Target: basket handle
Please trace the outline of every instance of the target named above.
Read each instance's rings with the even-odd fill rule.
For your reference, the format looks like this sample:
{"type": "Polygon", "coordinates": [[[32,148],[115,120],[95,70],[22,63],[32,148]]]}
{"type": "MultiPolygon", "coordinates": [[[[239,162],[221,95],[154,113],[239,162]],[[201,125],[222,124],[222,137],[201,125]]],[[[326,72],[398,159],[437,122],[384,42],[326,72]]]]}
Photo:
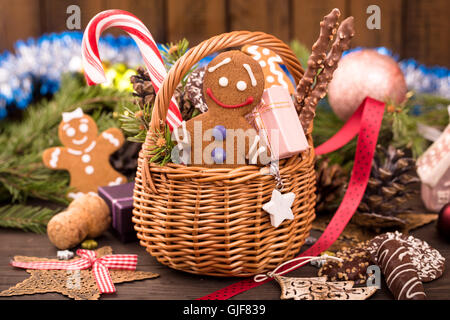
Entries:
{"type": "Polygon", "coordinates": [[[170,101],[177,86],[181,81],[184,75],[199,61],[205,57],[219,50],[246,45],[256,45],[270,49],[280,56],[286,66],[297,84],[303,75],[304,71],[300,63],[295,55],[289,47],[281,40],[271,35],[261,32],[235,31],[215,36],[202,42],[185,53],[172,67],[163,82],[161,87],[156,96],[154,108],[153,108],[151,121],[146,141],[147,145],[151,144],[149,137],[151,133],[163,129],[164,120],[166,117],[170,101]]]}

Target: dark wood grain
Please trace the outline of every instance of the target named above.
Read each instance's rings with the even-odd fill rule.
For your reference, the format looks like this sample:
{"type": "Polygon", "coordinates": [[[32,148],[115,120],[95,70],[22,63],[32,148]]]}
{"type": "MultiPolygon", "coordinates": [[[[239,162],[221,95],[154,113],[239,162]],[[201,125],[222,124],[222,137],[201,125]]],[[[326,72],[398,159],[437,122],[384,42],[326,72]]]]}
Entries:
{"type": "Polygon", "coordinates": [[[261,31],[272,34],[287,42],[291,40],[290,28],[292,16],[291,13],[291,0],[280,0],[276,1],[270,0],[248,0],[244,1],[238,0],[229,0],[229,22],[231,31],[238,30],[261,31]]]}
{"type": "Polygon", "coordinates": [[[176,41],[185,37],[193,44],[197,44],[202,41],[221,33],[226,32],[226,4],[225,0],[198,0],[194,1],[176,0],[169,0],[166,2],[167,8],[167,19],[166,23],[167,29],[167,41],[176,41]]]}
{"type": "MultiPolygon", "coordinates": [[[[137,242],[125,244],[121,243],[112,234],[108,233],[97,240],[101,246],[110,245],[116,253],[134,253],[139,255],[138,270],[155,272],[160,274],[160,278],[117,285],[117,293],[113,295],[103,295],[101,299],[137,299],[141,300],[148,299],[196,299],[237,281],[240,278],[219,278],[194,275],[171,269],[158,263],[155,258],[151,257],[137,242]]],[[[12,268],[9,264],[10,259],[15,255],[20,255],[46,257],[52,257],[56,256],[56,250],[45,235],[39,235],[18,231],[2,229],[0,235],[0,291],[8,288],[23,280],[27,277],[27,273],[23,270],[12,268]]],[[[447,269],[441,279],[423,285],[429,299],[450,299],[450,275],[448,269],[450,254],[450,248],[449,243],[440,238],[436,232],[434,223],[413,232],[415,236],[425,240],[432,246],[440,251],[445,256],[447,269]]],[[[279,299],[280,291],[277,283],[273,281],[234,297],[233,299],[253,299],[262,300],[279,299]]],[[[59,294],[48,293],[25,296],[9,297],[1,299],[69,299],[59,294]]],[[[306,266],[289,274],[289,276],[299,276],[303,277],[316,276],[317,269],[311,266],[306,266]]],[[[371,299],[380,300],[393,298],[383,282],[383,287],[371,299]]]]}
{"type": "MultiPolygon", "coordinates": [[[[165,11],[164,6],[164,0],[142,0],[134,1],[110,0],[61,0],[57,1],[53,0],[41,0],[41,27],[43,32],[56,32],[67,31],[66,22],[69,15],[66,12],[68,6],[73,5],[79,5],[81,13],[81,27],[83,31],[88,23],[95,15],[101,11],[111,9],[122,9],[133,13],[150,29],[155,40],[160,42],[165,40],[165,15],[160,13],[165,11]]],[[[116,28],[105,31],[109,33],[116,35],[125,33],[116,28]]]]}
{"type": "Polygon", "coordinates": [[[310,48],[319,36],[320,26],[320,22],[323,18],[326,15],[334,8],[339,8],[341,12],[341,17],[344,17],[348,15],[347,11],[346,0],[331,0],[313,1],[293,0],[292,8],[293,20],[293,32],[292,37],[298,40],[310,48]]]}
{"type": "MultiPolygon", "coordinates": [[[[284,41],[298,39],[310,48],[317,37],[319,30],[319,21],[334,7],[340,8],[343,18],[352,14],[355,18],[356,35],[352,43],[353,47],[358,46],[385,46],[403,58],[415,58],[423,63],[450,66],[450,48],[449,33],[450,21],[447,17],[450,11],[450,1],[446,0],[257,0],[95,0],[0,0],[0,52],[6,49],[11,49],[17,40],[41,35],[42,33],[66,31],[67,6],[74,4],[80,6],[82,30],[95,14],[103,10],[116,8],[130,11],[146,24],[158,42],[176,41],[184,37],[188,38],[192,44],[196,44],[214,35],[233,30],[256,30],[272,33],[284,41]],[[381,30],[370,30],[365,26],[368,16],[366,12],[368,5],[377,4],[381,10],[381,30]]],[[[124,33],[115,29],[106,32],[116,34],[124,33]]]]}
{"type": "Polygon", "coordinates": [[[40,15],[41,14],[39,2],[34,0],[22,0],[12,1],[0,0],[0,54],[5,49],[12,50],[14,43],[18,40],[25,40],[30,37],[35,37],[41,34],[40,15]]]}
{"type": "Polygon", "coordinates": [[[409,0],[404,2],[404,32],[402,41],[403,47],[402,55],[406,57],[415,57],[423,63],[430,64],[438,64],[448,66],[450,65],[450,43],[449,39],[450,21],[449,17],[450,11],[450,1],[446,0],[432,0],[428,1],[418,0],[409,0]]]}
{"type": "Polygon", "coordinates": [[[403,0],[392,0],[388,1],[376,0],[351,0],[351,5],[348,14],[354,16],[356,34],[352,41],[352,47],[364,46],[366,47],[379,46],[383,46],[388,48],[400,55],[402,48],[402,6],[403,0]],[[368,29],[366,23],[370,15],[365,12],[370,5],[378,5],[381,13],[381,29],[368,29]]]}

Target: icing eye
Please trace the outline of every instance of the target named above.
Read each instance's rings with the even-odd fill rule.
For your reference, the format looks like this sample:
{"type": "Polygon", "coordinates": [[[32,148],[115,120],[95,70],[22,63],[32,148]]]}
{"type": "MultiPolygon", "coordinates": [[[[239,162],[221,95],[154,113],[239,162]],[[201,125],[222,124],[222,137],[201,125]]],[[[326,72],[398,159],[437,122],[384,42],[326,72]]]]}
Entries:
{"type": "Polygon", "coordinates": [[[74,133],[76,133],[74,128],[68,128],[66,131],[67,136],[72,137],[76,134],[74,133]]]}
{"type": "Polygon", "coordinates": [[[246,90],[247,86],[246,82],[244,81],[238,81],[236,85],[236,86],[239,91],[243,91],[246,90]]]}
{"type": "Polygon", "coordinates": [[[270,83],[273,83],[275,79],[274,78],[273,76],[269,76],[265,79],[270,83]]]}
{"type": "Polygon", "coordinates": [[[219,80],[219,85],[222,87],[226,87],[228,84],[228,79],[225,77],[221,77],[219,80]]]}
{"type": "Polygon", "coordinates": [[[88,130],[88,125],[84,123],[79,126],[79,130],[83,133],[86,133],[88,130]]]}

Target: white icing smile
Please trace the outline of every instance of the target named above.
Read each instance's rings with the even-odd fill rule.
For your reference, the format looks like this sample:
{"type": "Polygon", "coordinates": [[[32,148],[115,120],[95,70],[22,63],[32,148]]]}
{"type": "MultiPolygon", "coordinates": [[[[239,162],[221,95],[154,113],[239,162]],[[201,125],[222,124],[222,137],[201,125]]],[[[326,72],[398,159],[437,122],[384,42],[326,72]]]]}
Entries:
{"type": "Polygon", "coordinates": [[[83,138],[78,140],[74,139],[73,138],[72,143],[74,143],[76,145],[81,145],[85,143],[88,139],[87,135],[86,137],[85,135],[83,138]]]}

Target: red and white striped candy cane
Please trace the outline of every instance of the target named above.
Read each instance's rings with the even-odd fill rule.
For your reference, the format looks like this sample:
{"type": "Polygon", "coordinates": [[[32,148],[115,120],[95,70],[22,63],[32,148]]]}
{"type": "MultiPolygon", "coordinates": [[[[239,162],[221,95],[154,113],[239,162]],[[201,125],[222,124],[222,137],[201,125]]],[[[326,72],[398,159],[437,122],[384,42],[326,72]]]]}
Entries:
{"type": "MultiPolygon", "coordinates": [[[[86,80],[89,85],[102,83],[106,81],[104,70],[99,56],[98,43],[101,33],[105,30],[112,27],[117,27],[128,33],[135,42],[139,48],[148,71],[155,90],[157,93],[163,81],[167,74],[162,58],[155,42],[151,34],[144,24],[136,17],[127,11],[119,10],[107,10],[97,14],[89,23],[84,33],[82,43],[82,59],[86,80]]],[[[167,115],[166,119],[171,129],[178,127],[182,123],[182,118],[176,100],[172,98],[167,115]]]]}

